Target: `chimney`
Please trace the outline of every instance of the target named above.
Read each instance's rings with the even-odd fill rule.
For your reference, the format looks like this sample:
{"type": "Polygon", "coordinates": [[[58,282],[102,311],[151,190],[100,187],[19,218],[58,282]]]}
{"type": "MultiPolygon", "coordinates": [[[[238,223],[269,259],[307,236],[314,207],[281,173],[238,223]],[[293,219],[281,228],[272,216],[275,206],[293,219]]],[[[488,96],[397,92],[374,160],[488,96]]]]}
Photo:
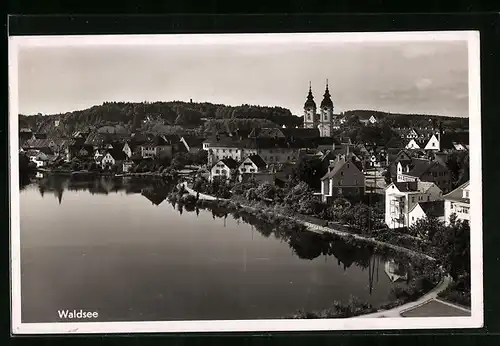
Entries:
{"type": "Polygon", "coordinates": [[[190,100],[190,103],[193,103],[192,97],[190,100]]]}

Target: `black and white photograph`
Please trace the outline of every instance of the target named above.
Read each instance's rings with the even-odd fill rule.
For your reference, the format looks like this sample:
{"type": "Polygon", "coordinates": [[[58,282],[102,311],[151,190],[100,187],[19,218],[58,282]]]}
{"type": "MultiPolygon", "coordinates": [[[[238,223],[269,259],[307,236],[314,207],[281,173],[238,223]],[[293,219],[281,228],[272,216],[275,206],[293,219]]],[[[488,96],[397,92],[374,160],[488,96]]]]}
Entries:
{"type": "Polygon", "coordinates": [[[349,33],[13,36],[9,38],[9,105],[12,334],[372,330],[454,328],[477,328],[483,325],[481,140],[479,32],[470,31],[370,32],[349,33]]]}

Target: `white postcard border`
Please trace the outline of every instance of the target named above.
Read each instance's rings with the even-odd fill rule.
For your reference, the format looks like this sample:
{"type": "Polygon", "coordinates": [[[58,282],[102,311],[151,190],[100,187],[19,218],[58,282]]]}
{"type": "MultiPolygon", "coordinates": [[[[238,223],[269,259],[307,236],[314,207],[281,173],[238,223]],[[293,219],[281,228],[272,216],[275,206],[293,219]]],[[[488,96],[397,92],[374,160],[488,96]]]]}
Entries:
{"type": "Polygon", "coordinates": [[[407,329],[479,328],[483,326],[483,318],[482,211],[480,75],[479,31],[436,31],[432,32],[311,33],[289,34],[229,34],[217,35],[207,34],[185,35],[117,35],[89,36],[23,36],[9,37],[9,168],[10,200],[11,282],[12,295],[11,308],[12,323],[11,330],[13,334],[124,333],[187,332],[260,332],[283,331],[372,330],[407,329]],[[285,319],[209,321],[165,321],[119,322],[41,323],[21,323],[20,223],[19,207],[18,136],[18,51],[19,47],[86,45],[157,45],[208,44],[277,43],[295,43],[299,40],[303,43],[334,43],[418,41],[455,41],[460,40],[468,42],[469,74],[470,175],[471,193],[471,317],[381,318],[312,319],[289,320],[285,319]]]}

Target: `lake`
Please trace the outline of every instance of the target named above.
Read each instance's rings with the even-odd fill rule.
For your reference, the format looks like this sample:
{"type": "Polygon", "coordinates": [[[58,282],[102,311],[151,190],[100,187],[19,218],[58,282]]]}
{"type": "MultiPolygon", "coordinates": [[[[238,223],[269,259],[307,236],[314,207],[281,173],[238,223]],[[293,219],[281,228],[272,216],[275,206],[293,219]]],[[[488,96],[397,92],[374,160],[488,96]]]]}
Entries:
{"type": "Polygon", "coordinates": [[[298,238],[287,240],[273,235],[272,227],[235,217],[230,214],[201,209],[188,210],[172,203],[166,197],[172,187],[162,181],[133,178],[98,178],[91,180],[48,175],[22,184],[20,193],[22,322],[59,322],[58,310],[75,310],[98,311],[98,321],[245,319],[281,318],[302,309],[307,311],[326,308],[335,301],[348,302],[351,295],[374,304],[389,301],[394,284],[384,270],[386,262],[368,250],[356,249],[341,242],[327,243],[314,233],[306,232],[298,238]]]}

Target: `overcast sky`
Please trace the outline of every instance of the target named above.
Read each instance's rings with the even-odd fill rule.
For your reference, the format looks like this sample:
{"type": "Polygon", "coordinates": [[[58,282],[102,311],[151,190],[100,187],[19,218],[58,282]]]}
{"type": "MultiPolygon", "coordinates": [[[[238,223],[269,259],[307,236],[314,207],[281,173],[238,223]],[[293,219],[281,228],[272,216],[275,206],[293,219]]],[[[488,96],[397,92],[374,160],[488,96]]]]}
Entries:
{"type": "Polygon", "coordinates": [[[454,116],[468,116],[468,63],[466,41],[402,42],[385,43],[307,43],[207,45],[159,46],[126,46],[22,47],[19,51],[19,110],[21,114],[52,114],[87,108],[108,101],[167,101],[176,100],[219,103],[231,105],[249,104],[279,106],[290,109],[294,115],[302,115],[310,80],[316,102],[320,105],[327,78],[336,112],[354,109],[370,109],[393,112],[434,114],[454,116]]]}

